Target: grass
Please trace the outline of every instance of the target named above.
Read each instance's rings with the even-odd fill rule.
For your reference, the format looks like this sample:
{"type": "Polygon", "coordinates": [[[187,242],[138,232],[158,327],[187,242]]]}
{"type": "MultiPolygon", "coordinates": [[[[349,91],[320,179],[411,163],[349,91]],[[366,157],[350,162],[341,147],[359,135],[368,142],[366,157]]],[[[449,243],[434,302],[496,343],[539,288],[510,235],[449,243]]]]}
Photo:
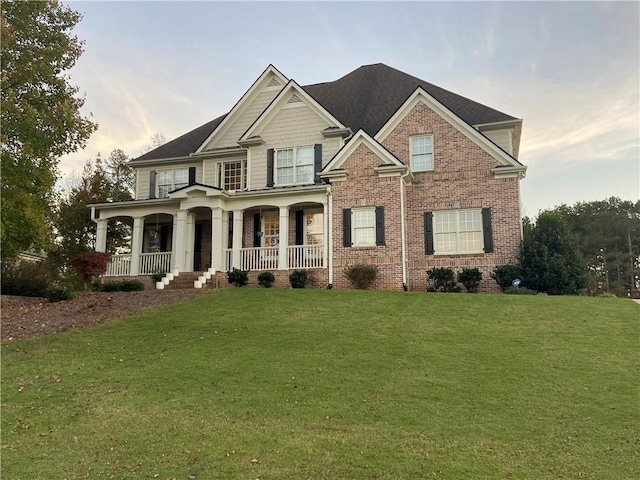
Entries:
{"type": "Polygon", "coordinates": [[[4,344],[2,348],[2,479],[145,479],[314,479],[632,479],[640,472],[640,434],[638,418],[639,317],[640,307],[629,300],[564,297],[261,289],[229,289],[139,316],[57,335],[4,344]]]}

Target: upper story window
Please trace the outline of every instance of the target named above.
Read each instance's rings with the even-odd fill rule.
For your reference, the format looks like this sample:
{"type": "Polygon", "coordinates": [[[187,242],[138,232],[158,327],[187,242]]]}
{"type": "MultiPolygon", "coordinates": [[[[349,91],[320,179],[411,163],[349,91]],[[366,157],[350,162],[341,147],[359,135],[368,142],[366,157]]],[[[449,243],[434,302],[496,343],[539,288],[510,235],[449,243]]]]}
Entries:
{"type": "Polygon", "coordinates": [[[411,165],[411,170],[415,172],[418,171],[428,171],[434,169],[433,154],[433,135],[426,135],[422,136],[410,137],[411,165]]]}
{"type": "Polygon", "coordinates": [[[306,146],[284,149],[279,149],[275,151],[276,185],[287,185],[307,183],[312,183],[314,180],[314,146],[306,146]]]}
{"type": "Polygon", "coordinates": [[[246,189],[246,162],[242,161],[232,161],[230,162],[222,162],[218,164],[218,187],[228,191],[240,191],[246,189]]]}
{"type": "Polygon", "coordinates": [[[483,252],[484,243],[483,240],[483,224],[481,210],[476,210],[437,211],[433,213],[434,249],[436,254],[452,254],[479,253],[483,252]]]}
{"type": "Polygon", "coordinates": [[[188,167],[183,169],[161,170],[157,171],[157,189],[158,191],[157,198],[163,198],[167,197],[169,192],[188,185],[189,181],[189,171],[188,167]]]}

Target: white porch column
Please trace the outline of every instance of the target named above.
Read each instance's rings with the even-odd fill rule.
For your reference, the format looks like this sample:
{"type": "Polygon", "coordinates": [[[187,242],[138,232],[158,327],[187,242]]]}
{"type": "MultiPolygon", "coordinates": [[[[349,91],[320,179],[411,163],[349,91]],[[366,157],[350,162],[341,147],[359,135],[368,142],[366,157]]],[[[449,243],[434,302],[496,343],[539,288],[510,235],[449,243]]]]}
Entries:
{"type": "Polygon", "coordinates": [[[195,229],[195,214],[191,212],[187,212],[186,228],[185,243],[185,259],[184,263],[185,267],[185,271],[194,271],[194,251],[195,229]]]}
{"type": "Polygon", "coordinates": [[[95,252],[106,252],[107,234],[107,227],[108,219],[96,219],[97,227],[96,233],[96,237],[95,252]]]}
{"type": "Polygon", "coordinates": [[[329,215],[328,202],[324,202],[323,205],[323,261],[322,265],[324,268],[328,268],[328,255],[329,233],[329,226],[328,217],[329,215]]]}
{"type": "Polygon", "coordinates": [[[224,269],[222,263],[224,243],[223,241],[224,237],[223,220],[223,210],[220,208],[214,208],[212,211],[211,254],[211,265],[216,271],[224,269]]]}
{"type": "Polygon", "coordinates": [[[279,241],[278,264],[278,270],[284,270],[288,269],[288,251],[289,225],[289,206],[285,206],[279,208],[279,241]]]}
{"type": "Polygon", "coordinates": [[[173,268],[179,272],[185,271],[185,245],[187,221],[187,210],[178,210],[174,223],[174,234],[175,240],[173,249],[175,261],[173,268]]]}
{"type": "Polygon", "coordinates": [[[243,233],[243,229],[244,217],[243,219],[244,210],[233,210],[233,243],[232,266],[236,268],[241,268],[241,253],[243,233]]]}
{"type": "Polygon", "coordinates": [[[132,232],[131,251],[130,276],[139,275],[140,269],[140,257],[142,250],[144,227],[144,217],[134,217],[132,232]]]}

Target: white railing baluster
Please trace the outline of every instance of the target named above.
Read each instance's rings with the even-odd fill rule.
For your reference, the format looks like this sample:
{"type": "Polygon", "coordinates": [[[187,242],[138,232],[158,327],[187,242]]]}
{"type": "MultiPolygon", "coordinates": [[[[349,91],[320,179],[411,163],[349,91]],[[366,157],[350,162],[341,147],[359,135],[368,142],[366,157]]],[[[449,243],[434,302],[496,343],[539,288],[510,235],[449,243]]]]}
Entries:
{"type": "Polygon", "coordinates": [[[111,260],[108,265],[104,276],[125,276],[130,274],[131,255],[127,254],[122,254],[120,255],[112,255],[111,260]]]}

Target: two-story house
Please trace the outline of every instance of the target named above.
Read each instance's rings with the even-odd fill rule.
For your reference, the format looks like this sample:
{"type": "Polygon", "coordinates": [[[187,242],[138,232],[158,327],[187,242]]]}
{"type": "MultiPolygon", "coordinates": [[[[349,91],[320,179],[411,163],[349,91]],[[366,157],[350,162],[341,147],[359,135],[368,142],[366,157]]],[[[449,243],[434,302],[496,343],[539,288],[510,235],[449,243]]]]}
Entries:
{"type": "Polygon", "coordinates": [[[207,270],[222,274],[233,267],[253,272],[272,271],[282,286],[286,285],[289,271],[307,268],[314,286],[349,288],[343,269],[351,264],[375,264],[380,272],[373,288],[395,290],[425,290],[427,270],[437,265],[456,269],[477,267],[484,273],[484,289],[494,289],[488,274],[498,265],[515,262],[521,237],[519,182],[527,168],[517,161],[522,121],[382,64],[363,66],[335,81],[301,86],[269,65],[229,112],[131,161],[136,171],[136,196],[134,201],[90,205],[93,219],[97,222],[97,250],[105,251],[108,221],[123,221],[132,227],[131,254],[113,256],[107,275],[147,275],[158,269],[175,273],[207,270]]]}

